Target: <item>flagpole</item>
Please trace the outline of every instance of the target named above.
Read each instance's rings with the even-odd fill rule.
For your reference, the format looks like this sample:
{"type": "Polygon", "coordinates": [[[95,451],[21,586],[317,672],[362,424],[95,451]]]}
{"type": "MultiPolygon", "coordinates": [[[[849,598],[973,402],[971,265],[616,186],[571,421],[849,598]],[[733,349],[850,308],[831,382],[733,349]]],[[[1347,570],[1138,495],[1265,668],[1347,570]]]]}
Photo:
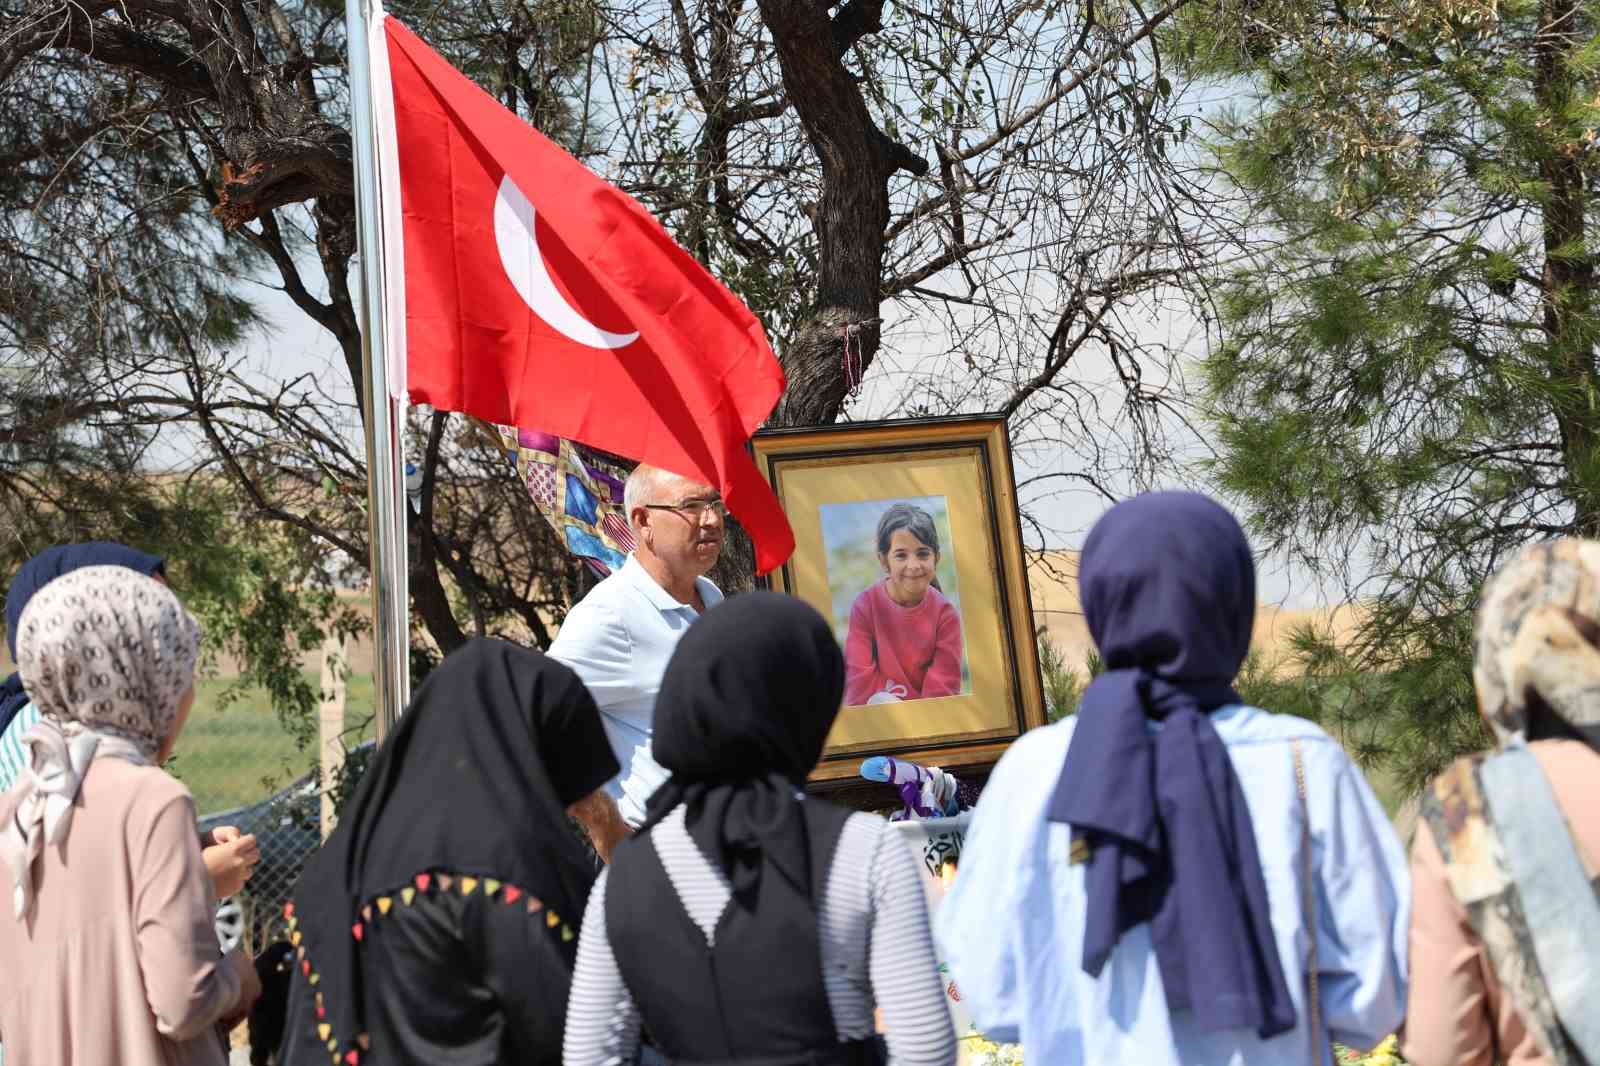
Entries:
{"type": "Polygon", "coordinates": [[[398,719],[409,698],[409,616],[406,523],[403,466],[401,390],[389,380],[393,364],[386,342],[378,191],[367,0],[346,0],[346,19],[361,291],[360,305],[368,485],[371,580],[373,595],[373,677],[377,735],[380,742],[398,719]]]}

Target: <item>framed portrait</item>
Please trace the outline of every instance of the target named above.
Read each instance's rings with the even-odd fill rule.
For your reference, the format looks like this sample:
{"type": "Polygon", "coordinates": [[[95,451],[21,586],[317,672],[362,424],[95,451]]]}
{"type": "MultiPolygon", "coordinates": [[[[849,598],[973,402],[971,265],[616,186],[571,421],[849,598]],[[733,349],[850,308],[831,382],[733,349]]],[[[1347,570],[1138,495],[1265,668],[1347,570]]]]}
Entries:
{"type": "Polygon", "coordinates": [[[798,543],[790,561],[768,577],[769,586],[805,599],[829,619],[845,655],[847,676],[843,708],[812,781],[816,784],[855,782],[863,758],[888,754],[953,771],[987,770],[1022,731],[1044,723],[1044,706],[1008,439],[1003,418],[985,416],[872,423],[757,433],[752,443],[757,463],[785,509],[798,543]]]}

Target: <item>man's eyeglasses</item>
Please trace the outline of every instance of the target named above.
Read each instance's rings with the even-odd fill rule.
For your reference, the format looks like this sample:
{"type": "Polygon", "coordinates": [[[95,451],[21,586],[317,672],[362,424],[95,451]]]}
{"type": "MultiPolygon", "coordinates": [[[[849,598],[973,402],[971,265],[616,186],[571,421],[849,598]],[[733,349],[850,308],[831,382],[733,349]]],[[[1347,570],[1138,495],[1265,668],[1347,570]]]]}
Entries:
{"type": "Polygon", "coordinates": [[[703,522],[708,513],[714,513],[717,517],[725,519],[728,514],[728,508],[722,499],[705,500],[701,499],[691,499],[678,504],[648,504],[642,505],[648,509],[674,511],[695,522],[703,522]]]}

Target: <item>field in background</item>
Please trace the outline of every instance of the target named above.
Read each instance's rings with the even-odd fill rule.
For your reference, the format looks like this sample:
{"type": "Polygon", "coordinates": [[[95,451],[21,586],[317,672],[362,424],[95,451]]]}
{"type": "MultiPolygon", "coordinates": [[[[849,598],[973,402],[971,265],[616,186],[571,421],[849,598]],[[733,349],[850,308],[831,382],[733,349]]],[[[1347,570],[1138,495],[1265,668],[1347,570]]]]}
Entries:
{"type": "MultiPolygon", "coordinates": [[[[317,758],[313,750],[298,751],[290,734],[283,728],[263,689],[245,689],[224,708],[221,697],[232,682],[224,679],[204,679],[198,682],[195,706],[177,746],[175,758],[168,768],[190,788],[201,816],[258,801],[309,771],[317,758]]],[[[372,736],[372,683],[370,673],[348,678],[345,729],[365,728],[345,741],[351,746],[372,736]]],[[[307,679],[315,686],[319,680],[318,672],[306,671],[307,679]]]]}
{"type": "MultiPolygon", "coordinates": [[[[1077,552],[1061,550],[1030,557],[1029,580],[1031,602],[1037,624],[1043,626],[1069,666],[1080,671],[1093,647],[1078,599],[1077,582],[1077,552]]],[[[1351,632],[1359,621],[1358,609],[1349,604],[1319,609],[1290,609],[1266,602],[1257,606],[1252,645],[1265,664],[1277,672],[1290,667],[1290,640],[1295,630],[1308,625],[1332,634],[1337,642],[1351,632]]]]}

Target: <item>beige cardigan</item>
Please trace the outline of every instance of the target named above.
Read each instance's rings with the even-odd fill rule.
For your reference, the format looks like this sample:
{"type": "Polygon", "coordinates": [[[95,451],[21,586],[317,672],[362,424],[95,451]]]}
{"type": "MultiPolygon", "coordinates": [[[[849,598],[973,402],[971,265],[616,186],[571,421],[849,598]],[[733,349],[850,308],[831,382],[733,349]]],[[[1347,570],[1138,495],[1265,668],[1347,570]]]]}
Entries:
{"type": "MultiPolygon", "coordinates": [[[[212,922],[216,900],[201,856],[193,800],[185,787],[160,769],[101,757],[86,772],[68,837],[60,849],[47,846],[35,870],[36,903],[32,917],[22,922],[12,916],[10,876],[0,872],[0,1034],[7,1066],[225,1066],[228,1057],[214,1024],[236,1005],[240,978],[220,957],[212,922]]],[[[0,796],[0,819],[13,817],[16,790],[0,796]]]]}
{"type": "MultiPolygon", "coordinates": [[[[1451,891],[1442,856],[1426,821],[1418,821],[1412,856],[1413,902],[1409,949],[1410,967],[1409,1003],[1402,1053],[1413,1066],[1531,1066],[1548,1061],[1500,985],[1482,945],[1469,924],[1467,913],[1451,891]]],[[[1537,741],[1530,745],[1552,787],[1582,855],[1600,857],[1600,806],[1595,802],[1600,774],[1600,754],[1578,741],[1537,741]]]]}

